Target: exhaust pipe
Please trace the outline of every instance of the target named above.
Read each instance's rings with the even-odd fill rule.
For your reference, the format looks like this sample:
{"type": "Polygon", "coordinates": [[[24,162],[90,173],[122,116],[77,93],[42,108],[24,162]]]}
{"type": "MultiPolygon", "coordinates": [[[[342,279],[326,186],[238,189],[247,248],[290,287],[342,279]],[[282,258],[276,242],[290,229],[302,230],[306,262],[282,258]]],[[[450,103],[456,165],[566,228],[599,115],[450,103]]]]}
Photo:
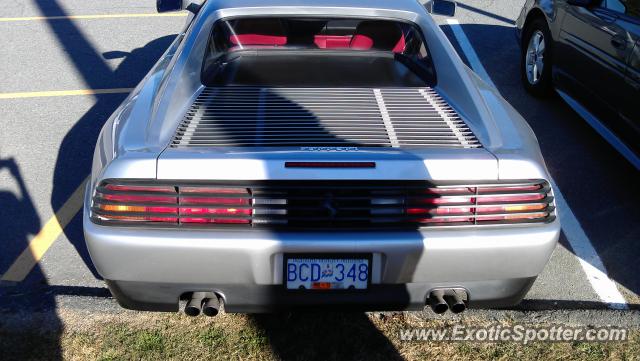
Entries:
{"type": "MultiPolygon", "coordinates": [[[[459,293],[461,293],[461,291],[454,289],[449,293],[444,295],[444,297],[448,305],[450,310],[455,314],[461,313],[466,310],[466,304],[463,298],[459,293]]],[[[466,291],[465,293],[465,299],[466,297],[466,291]]]]}
{"type": "Polygon", "coordinates": [[[434,313],[438,314],[442,314],[446,312],[449,308],[448,303],[444,300],[443,296],[443,292],[437,291],[433,291],[430,295],[429,300],[429,304],[434,313]]]}
{"type": "Polygon", "coordinates": [[[438,289],[435,289],[430,292],[427,302],[435,314],[442,314],[449,310],[455,314],[463,312],[466,310],[468,299],[468,295],[466,290],[461,288],[442,288],[438,289]]]}
{"type": "Polygon", "coordinates": [[[202,308],[202,312],[207,316],[212,317],[216,316],[219,312],[220,304],[220,302],[217,295],[214,294],[213,297],[205,299],[204,301],[204,305],[202,308]]]}
{"type": "Polygon", "coordinates": [[[199,315],[202,309],[202,305],[205,297],[206,297],[206,292],[193,292],[193,293],[184,310],[186,315],[194,317],[199,315]]]}

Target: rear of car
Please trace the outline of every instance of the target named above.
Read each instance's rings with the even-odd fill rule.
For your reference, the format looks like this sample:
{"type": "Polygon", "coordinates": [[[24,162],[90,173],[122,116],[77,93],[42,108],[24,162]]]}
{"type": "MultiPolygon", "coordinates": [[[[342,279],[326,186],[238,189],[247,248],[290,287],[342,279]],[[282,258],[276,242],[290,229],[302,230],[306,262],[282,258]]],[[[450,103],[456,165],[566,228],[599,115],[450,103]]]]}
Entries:
{"type": "Polygon", "coordinates": [[[342,7],[272,8],[205,6],[190,25],[182,43],[176,43],[142,85],[137,96],[107,124],[96,149],[94,173],[85,198],[84,228],[92,259],[121,305],[130,309],[176,311],[180,298],[192,299],[186,309],[204,307],[215,314],[221,301],[228,312],[260,312],[305,307],[329,307],[367,309],[420,309],[429,304],[437,312],[512,305],[519,302],[543,268],[557,242],[559,230],[549,179],[532,132],[510,107],[464,67],[429,16],[411,0],[383,9],[352,0],[342,7]],[[141,120],[146,89],[154,96],[147,99],[153,111],[141,120]]]}

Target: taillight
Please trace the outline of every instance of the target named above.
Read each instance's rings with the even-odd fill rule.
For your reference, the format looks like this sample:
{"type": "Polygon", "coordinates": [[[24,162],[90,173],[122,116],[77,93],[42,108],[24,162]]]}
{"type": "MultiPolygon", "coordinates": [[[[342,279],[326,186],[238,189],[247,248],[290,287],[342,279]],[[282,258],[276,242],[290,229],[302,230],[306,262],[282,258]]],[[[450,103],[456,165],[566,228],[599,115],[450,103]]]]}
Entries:
{"type": "Polygon", "coordinates": [[[499,184],[470,187],[446,187],[431,189],[421,192],[409,198],[407,210],[407,214],[417,216],[407,221],[411,222],[433,224],[437,223],[448,224],[454,223],[461,224],[489,224],[498,222],[509,223],[543,221],[551,215],[552,198],[549,194],[550,190],[546,184],[541,182],[534,184],[525,184],[503,185],[499,184]],[[428,217],[419,217],[424,214],[428,217]]]}
{"type": "Polygon", "coordinates": [[[135,185],[103,184],[96,189],[92,210],[93,218],[103,221],[140,222],[154,222],[173,223],[177,222],[178,213],[178,209],[177,205],[178,201],[176,188],[172,186],[151,186],[135,185]]]}
{"type": "Polygon", "coordinates": [[[245,185],[227,184],[220,182],[205,184],[192,183],[169,185],[154,185],[152,181],[104,181],[96,188],[91,209],[91,216],[94,221],[104,224],[152,224],[213,226],[218,225],[269,226],[331,229],[341,227],[358,227],[369,228],[394,226],[401,227],[457,226],[548,222],[555,218],[550,186],[545,180],[487,184],[453,185],[414,181],[397,182],[387,181],[323,181],[319,182],[289,181],[249,182],[245,185]]]}
{"type": "Polygon", "coordinates": [[[97,187],[95,195],[93,199],[92,216],[95,220],[106,222],[138,222],[181,224],[196,223],[241,224],[250,223],[251,209],[251,200],[247,188],[223,188],[160,186],[128,185],[106,183],[97,187]]]}

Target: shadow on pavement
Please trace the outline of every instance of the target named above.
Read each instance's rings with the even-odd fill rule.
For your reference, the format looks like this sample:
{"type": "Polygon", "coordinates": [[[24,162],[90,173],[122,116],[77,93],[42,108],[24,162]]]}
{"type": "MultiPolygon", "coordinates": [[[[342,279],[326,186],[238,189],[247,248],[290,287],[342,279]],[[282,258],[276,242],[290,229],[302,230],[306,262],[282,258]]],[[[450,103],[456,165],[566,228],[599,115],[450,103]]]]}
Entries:
{"type": "MultiPolygon", "coordinates": [[[[43,318],[37,322],[43,329],[14,329],[0,318],[0,360],[42,359],[44,354],[47,360],[61,359],[60,337],[62,330],[61,322],[56,313],[56,296],[62,294],[99,297],[106,297],[108,293],[107,289],[97,288],[88,291],[81,287],[48,286],[48,280],[37,263],[25,280],[19,283],[0,283],[0,313],[8,312],[25,316],[25,324],[36,318],[43,318]],[[68,291],[59,293],[59,287],[68,291]]],[[[115,51],[104,54],[104,58],[126,57],[114,72],[74,22],[68,19],[48,19],[47,24],[89,89],[133,87],[138,83],[171,43],[175,35],[165,36],[129,53],[115,51]]],[[[94,106],[75,123],[62,142],[55,167],[51,205],[57,211],[89,174],[93,152],[97,137],[103,124],[127,95],[96,95],[94,106]]],[[[12,159],[0,159],[0,171],[7,168],[19,187],[20,195],[0,188],[0,219],[12,219],[3,226],[0,263],[0,272],[5,272],[27,245],[32,237],[41,229],[42,224],[20,174],[18,166],[12,159]]],[[[98,277],[87,252],[82,233],[81,211],[64,230],[66,236],[76,249],[89,269],[98,277]]],[[[65,10],[55,1],[39,0],[35,2],[43,16],[66,16],[65,10]]]]}
{"type": "MultiPolygon", "coordinates": [[[[41,229],[41,221],[21,174],[18,164],[12,159],[4,159],[0,158],[0,172],[8,171],[11,181],[6,184],[0,184],[0,219],[12,221],[2,223],[2,233],[0,247],[0,274],[5,273],[14,261],[26,248],[30,240],[41,229]],[[12,182],[17,185],[17,193],[5,188],[12,182]]],[[[37,284],[22,284],[18,286],[0,280],[0,298],[3,304],[0,310],[0,360],[15,360],[26,359],[25,354],[32,355],[38,355],[29,350],[35,348],[34,352],[47,351],[47,358],[51,360],[61,359],[61,352],[59,342],[59,336],[62,331],[61,321],[54,315],[48,318],[46,325],[48,333],[33,333],[11,332],[8,325],[4,324],[2,314],[8,311],[4,308],[6,303],[19,305],[19,311],[27,316],[43,309],[50,309],[55,308],[55,299],[53,294],[44,294],[35,302],[31,299],[24,296],[23,289],[42,286],[37,284]],[[21,345],[29,345],[28,349],[21,345]],[[28,343],[20,342],[27,339],[28,343]]],[[[32,272],[39,280],[43,280],[46,288],[46,279],[40,267],[37,263],[32,272]]]]}
{"type": "Polygon", "coordinates": [[[326,360],[354,360],[363,359],[402,360],[403,358],[395,347],[370,320],[365,313],[301,313],[253,315],[252,319],[258,328],[264,330],[274,353],[282,360],[307,360],[311,359],[326,360]]]}
{"type": "Polygon", "coordinates": [[[31,237],[38,233],[41,227],[41,221],[34,204],[23,179],[18,165],[13,158],[3,159],[0,156],[0,172],[8,172],[10,181],[5,184],[0,184],[0,218],[2,221],[2,237],[0,245],[0,275],[7,271],[12,264],[24,250],[31,237]],[[16,184],[17,193],[12,190],[7,188],[12,183],[16,184]]]}

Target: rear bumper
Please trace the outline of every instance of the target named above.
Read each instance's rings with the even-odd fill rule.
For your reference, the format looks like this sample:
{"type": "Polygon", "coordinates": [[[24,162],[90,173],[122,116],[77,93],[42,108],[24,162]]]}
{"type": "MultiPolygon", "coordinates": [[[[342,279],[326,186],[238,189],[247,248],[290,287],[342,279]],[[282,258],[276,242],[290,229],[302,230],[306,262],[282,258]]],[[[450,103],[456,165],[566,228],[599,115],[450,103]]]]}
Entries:
{"type": "Polygon", "coordinates": [[[520,302],[532,285],[536,277],[529,278],[487,281],[471,281],[459,283],[421,283],[373,285],[365,292],[317,294],[302,293],[286,291],[281,285],[229,285],[146,283],[123,281],[106,281],[111,292],[122,307],[137,310],[178,312],[178,295],[197,290],[214,291],[224,299],[225,312],[236,313],[258,313],[284,311],[300,309],[355,311],[418,310],[424,308],[428,293],[434,288],[455,286],[465,288],[473,298],[469,306],[476,308],[495,308],[512,306],[520,302]]]}
{"type": "Polygon", "coordinates": [[[86,207],[83,221],[86,241],[92,259],[99,273],[107,280],[113,294],[124,307],[147,310],[176,310],[182,293],[197,291],[216,291],[225,299],[225,308],[231,312],[259,312],[298,306],[315,306],[321,304],[369,309],[408,309],[422,307],[429,290],[436,287],[463,287],[469,291],[471,307],[494,307],[511,305],[520,301],[537,275],[543,270],[558,240],[560,229],[559,222],[526,226],[428,229],[417,231],[337,232],[278,232],[267,230],[216,230],[152,229],[100,226],[90,222],[86,207]],[[371,289],[365,293],[303,296],[285,292],[282,285],[282,263],[284,253],[373,253],[371,289]]]}

